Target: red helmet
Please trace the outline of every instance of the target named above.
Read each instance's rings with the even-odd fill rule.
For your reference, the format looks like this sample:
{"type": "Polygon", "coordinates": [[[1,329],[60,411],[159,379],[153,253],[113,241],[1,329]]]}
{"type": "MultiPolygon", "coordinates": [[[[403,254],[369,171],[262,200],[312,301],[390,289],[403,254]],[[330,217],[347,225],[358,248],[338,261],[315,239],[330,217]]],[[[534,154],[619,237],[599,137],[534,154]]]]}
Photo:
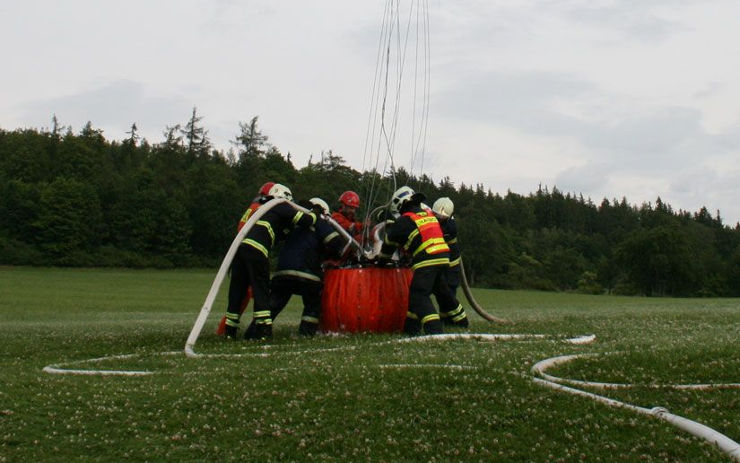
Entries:
{"type": "Polygon", "coordinates": [[[356,192],[352,191],[345,191],[339,198],[339,202],[349,207],[359,208],[360,204],[360,200],[359,196],[356,192]]]}
{"type": "Polygon", "coordinates": [[[264,196],[268,196],[269,194],[270,189],[275,185],[275,182],[267,182],[261,186],[258,192],[259,195],[264,196]]]}

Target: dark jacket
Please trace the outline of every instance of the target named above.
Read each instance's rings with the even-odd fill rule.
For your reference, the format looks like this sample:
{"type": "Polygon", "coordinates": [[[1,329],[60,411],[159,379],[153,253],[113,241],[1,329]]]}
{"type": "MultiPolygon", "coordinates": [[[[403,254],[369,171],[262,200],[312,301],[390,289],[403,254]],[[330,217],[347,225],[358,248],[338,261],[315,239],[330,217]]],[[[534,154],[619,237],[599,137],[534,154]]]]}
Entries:
{"type": "Polygon", "coordinates": [[[292,277],[316,281],[320,281],[323,276],[321,263],[328,258],[339,258],[346,243],[345,239],[325,220],[318,218],[314,226],[306,228],[297,228],[290,232],[280,253],[277,269],[273,277],[292,277]]]}
{"type": "Polygon", "coordinates": [[[269,257],[269,252],[277,241],[284,239],[293,228],[307,228],[315,223],[317,219],[313,213],[307,214],[297,210],[288,203],[279,203],[264,214],[256,223],[247,234],[242,243],[253,247],[263,253],[265,257],[269,257]]]}
{"type": "Polygon", "coordinates": [[[445,240],[450,250],[449,258],[450,260],[450,267],[456,266],[460,264],[460,250],[457,239],[457,226],[454,217],[450,217],[439,221],[443,234],[445,240]]]}

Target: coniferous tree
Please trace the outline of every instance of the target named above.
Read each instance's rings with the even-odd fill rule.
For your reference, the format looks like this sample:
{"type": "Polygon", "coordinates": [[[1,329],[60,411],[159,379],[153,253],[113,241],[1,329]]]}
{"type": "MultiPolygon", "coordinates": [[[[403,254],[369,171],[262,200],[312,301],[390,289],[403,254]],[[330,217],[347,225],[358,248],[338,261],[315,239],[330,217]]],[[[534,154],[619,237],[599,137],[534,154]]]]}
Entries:
{"type": "Polygon", "coordinates": [[[429,205],[443,195],[453,199],[466,271],[474,284],[493,287],[684,296],[740,295],[740,225],[724,226],[720,213],[713,214],[705,207],[696,212],[676,211],[660,198],[637,207],[622,200],[603,199],[598,205],[577,193],[565,193],[554,187],[543,186],[526,196],[509,191],[502,197],[480,184],[456,186],[449,177],[436,184],[428,175],[413,176],[400,167],[392,175],[357,171],[330,149],[298,171],[290,158],[266,143],[267,137],[257,128],[257,117],[239,127],[242,131],[235,142],[239,158],[211,149],[195,107],[187,125],[166,127],[163,142],[153,145],[139,138],[136,123],[121,143],[106,140],[102,131],[89,122],[76,134],[53,117],[51,131],[22,130],[0,131],[0,264],[165,266],[184,265],[216,265],[234,235],[236,221],[263,182],[278,181],[289,185],[297,198],[321,197],[334,206],[344,190],[357,190],[362,199],[361,215],[385,206],[394,188],[407,184],[426,194],[429,205]]]}
{"type": "Polygon", "coordinates": [[[210,141],[207,136],[207,130],[199,124],[204,117],[197,115],[197,108],[194,106],[191,117],[188,121],[185,126],[180,129],[180,133],[185,141],[187,149],[187,153],[191,158],[200,157],[207,157],[211,147],[210,141]]]}
{"type": "Polygon", "coordinates": [[[132,123],[132,125],[129,131],[124,132],[130,136],[125,140],[127,141],[129,145],[134,147],[137,146],[138,140],[139,142],[140,137],[138,134],[138,129],[136,123],[132,123]]]}
{"type": "Polygon", "coordinates": [[[239,126],[240,132],[232,143],[238,148],[240,159],[244,156],[260,156],[263,152],[263,148],[267,146],[268,136],[263,134],[258,128],[257,124],[258,120],[258,116],[254,116],[249,123],[239,122],[239,126]]]}

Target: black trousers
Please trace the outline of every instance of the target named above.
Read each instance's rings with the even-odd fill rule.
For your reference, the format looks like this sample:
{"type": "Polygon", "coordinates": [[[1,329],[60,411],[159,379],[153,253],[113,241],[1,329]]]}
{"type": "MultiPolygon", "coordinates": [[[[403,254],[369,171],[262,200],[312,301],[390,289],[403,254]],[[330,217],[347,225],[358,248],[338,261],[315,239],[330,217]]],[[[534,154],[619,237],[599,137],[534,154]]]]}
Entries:
{"type": "Polygon", "coordinates": [[[430,333],[441,332],[441,322],[431,298],[433,293],[440,306],[440,311],[448,312],[457,308],[459,304],[449,288],[446,277],[447,266],[437,265],[415,269],[409,289],[409,303],[407,321],[408,330],[413,334],[415,324],[408,319],[418,320],[419,328],[423,328],[425,332],[430,333]]]}
{"type": "Polygon", "coordinates": [[[273,278],[271,282],[270,300],[269,305],[272,319],[275,319],[287,304],[292,295],[301,295],[303,303],[303,309],[302,318],[306,321],[318,323],[318,319],[321,311],[322,282],[292,277],[278,277],[273,278]]]}
{"type": "Polygon", "coordinates": [[[248,287],[252,285],[253,299],[253,310],[255,314],[269,314],[270,280],[270,263],[267,257],[257,249],[245,244],[240,244],[231,267],[231,276],[228,297],[227,319],[238,320],[242,301],[246,295],[248,287]]]}
{"type": "Polygon", "coordinates": [[[446,271],[446,276],[448,285],[452,294],[456,297],[457,288],[459,287],[460,283],[461,276],[460,265],[457,265],[453,267],[448,267],[446,271]]]}

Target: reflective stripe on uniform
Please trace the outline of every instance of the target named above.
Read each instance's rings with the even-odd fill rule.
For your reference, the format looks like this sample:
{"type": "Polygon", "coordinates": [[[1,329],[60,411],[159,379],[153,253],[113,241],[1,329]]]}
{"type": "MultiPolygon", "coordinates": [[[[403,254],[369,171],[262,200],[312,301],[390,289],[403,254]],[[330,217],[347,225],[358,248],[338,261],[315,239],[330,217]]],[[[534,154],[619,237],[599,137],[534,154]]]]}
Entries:
{"type": "Polygon", "coordinates": [[[441,252],[445,252],[449,251],[449,248],[447,244],[443,242],[443,243],[430,246],[425,251],[429,254],[436,254],[441,252]]]}
{"type": "Polygon", "coordinates": [[[303,217],[304,213],[301,211],[297,211],[292,220],[292,222],[294,225],[298,223],[299,220],[303,217]]]}
{"type": "Polygon", "coordinates": [[[461,304],[459,304],[458,307],[448,312],[443,312],[440,314],[442,318],[453,317],[457,316],[458,315],[462,312],[463,312],[463,308],[461,304]]]}
{"type": "Polygon", "coordinates": [[[415,219],[414,222],[416,223],[417,227],[421,227],[429,224],[432,223],[438,222],[435,216],[429,216],[428,217],[418,218],[420,219],[415,219]]]}
{"type": "Polygon", "coordinates": [[[257,202],[253,202],[245,212],[239,222],[238,229],[241,230],[251,216],[261,205],[261,204],[257,202]]]}
{"type": "Polygon", "coordinates": [[[271,313],[269,310],[266,310],[262,311],[255,311],[254,314],[253,313],[255,319],[262,318],[262,319],[270,317],[271,313]]]}
{"type": "Polygon", "coordinates": [[[307,322],[315,324],[317,324],[319,323],[319,319],[316,317],[314,317],[305,315],[301,317],[301,320],[307,322]]]}
{"type": "Polygon", "coordinates": [[[295,215],[293,216],[292,223],[294,226],[298,224],[298,222],[302,219],[304,215],[308,215],[311,219],[311,225],[315,224],[317,219],[316,215],[314,213],[310,212],[307,214],[301,211],[297,211],[295,215]]]}
{"type": "Polygon", "coordinates": [[[269,252],[265,246],[255,240],[251,239],[246,239],[242,242],[253,247],[258,250],[267,257],[269,257],[269,252]]]}
{"type": "Polygon", "coordinates": [[[463,310],[461,313],[456,316],[452,317],[452,321],[454,322],[458,322],[466,318],[466,314],[463,310]]]}
{"type": "Polygon", "coordinates": [[[239,325],[239,320],[240,316],[239,314],[227,312],[225,316],[226,320],[225,322],[227,326],[234,327],[238,327],[239,325]]]}
{"type": "Polygon", "coordinates": [[[301,278],[319,282],[322,280],[317,276],[307,272],[303,272],[296,270],[279,270],[274,273],[272,277],[279,276],[295,276],[301,278]]]}
{"type": "Polygon", "coordinates": [[[457,258],[453,260],[450,260],[449,266],[452,267],[454,267],[460,265],[461,259],[460,257],[457,258]]]}
{"type": "Polygon", "coordinates": [[[271,241],[274,245],[275,235],[275,234],[270,223],[270,222],[264,220],[260,220],[255,223],[258,225],[264,226],[267,230],[271,238],[271,241]]]}
{"type": "Polygon", "coordinates": [[[246,223],[251,215],[252,211],[253,212],[251,208],[249,208],[243,215],[241,219],[240,218],[240,222],[245,223],[246,223]]]}
{"type": "Polygon", "coordinates": [[[418,316],[414,313],[410,311],[407,311],[407,315],[406,313],[407,318],[411,319],[418,320],[418,316]]]}
{"type": "Polygon", "coordinates": [[[325,237],[323,241],[325,244],[330,242],[333,239],[338,236],[339,236],[339,233],[335,231],[325,237]]]}
{"type": "Polygon", "coordinates": [[[413,256],[415,256],[419,253],[425,250],[430,254],[434,254],[436,251],[443,250],[448,250],[448,247],[446,243],[443,238],[431,238],[424,242],[413,252],[413,256]]]}
{"type": "Polygon", "coordinates": [[[449,258],[445,257],[444,258],[440,258],[425,260],[413,265],[412,268],[414,270],[425,267],[437,265],[442,265],[449,266],[449,258]]]}
{"type": "Polygon", "coordinates": [[[432,255],[449,252],[449,247],[445,240],[437,218],[424,211],[418,213],[408,212],[403,215],[409,218],[414,222],[416,229],[410,233],[404,246],[407,251],[411,251],[414,257],[415,257],[423,251],[428,255],[432,255]],[[418,235],[421,241],[418,247],[412,250],[410,249],[412,242],[418,235]]]}
{"type": "Polygon", "coordinates": [[[404,249],[408,250],[413,240],[419,233],[419,232],[418,228],[417,228],[409,234],[407,241],[404,245],[404,249]]]}
{"type": "Polygon", "coordinates": [[[421,324],[423,325],[431,321],[438,320],[440,320],[440,318],[438,314],[434,313],[426,316],[421,319],[421,324]]]}

